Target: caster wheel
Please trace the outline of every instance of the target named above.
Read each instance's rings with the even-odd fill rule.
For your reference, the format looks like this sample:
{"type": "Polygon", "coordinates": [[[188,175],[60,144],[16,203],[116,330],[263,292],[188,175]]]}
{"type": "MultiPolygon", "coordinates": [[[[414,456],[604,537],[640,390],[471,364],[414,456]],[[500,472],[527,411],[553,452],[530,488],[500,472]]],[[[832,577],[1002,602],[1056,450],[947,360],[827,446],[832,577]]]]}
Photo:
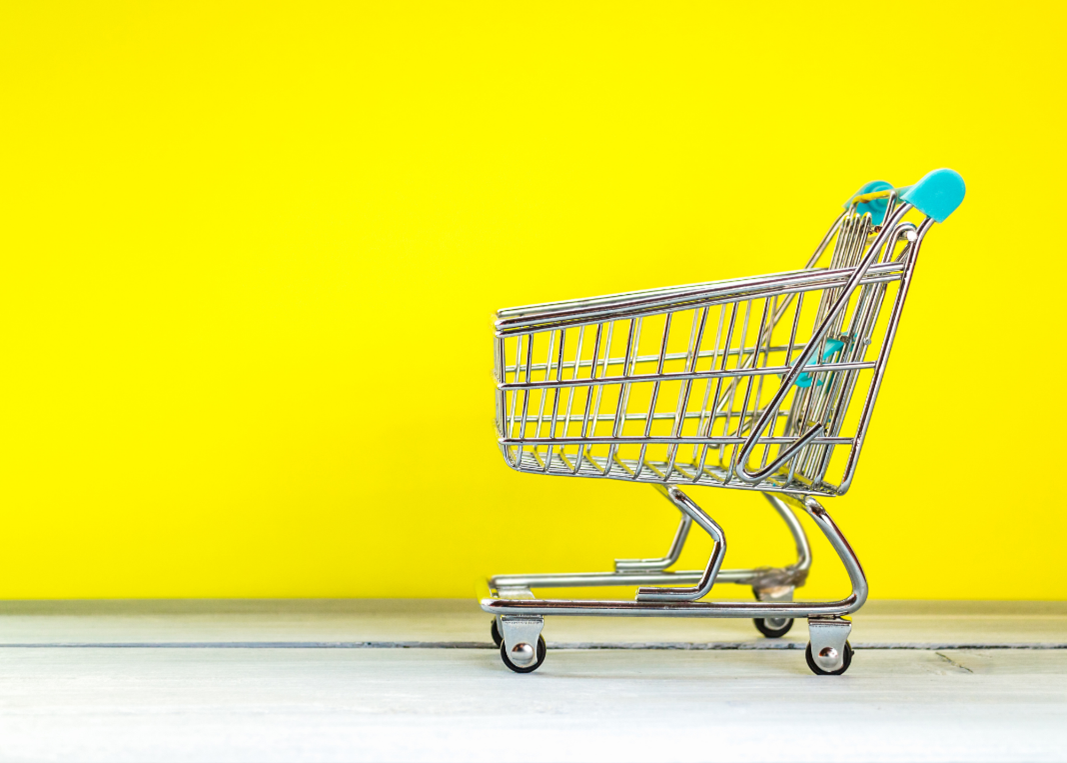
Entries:
{"type": "Polygon", "coordinates": [[[756,627],[765,637],[772,638],[780,638],[790,631],[795,621],[791,618],[755,618],[753,621],[756,627]]]}
{"type": "Polygon", "coordinates": [[[844,649],[843,662],[842,666],[838,669],[834,671],[827,671],[818,666],[815,662],[812,653],[812,647],[809,641],[805,653],[807,663],[812,672],[818,675],[840,675],[846,672],[850,665],[853,653],[850,643],[846,641],[844,649]]]}
{"type": "MultiPolygon", "coordinates": [[[[541,666],[545,659],[547,651],[547,647],[543,636],[539,636],[536,654],[536,658],[533,662],[521,666],[514,663],[511,659],[505,644],[501,641],[500,650],[501,658],[504,664],[513,671],[519,673],[531,673],[541,666]]],[[[527,649],[529,649],[529,645],[522,645],[527,649]]]]}
{"type": "Polygon", "coordinates": [[[502,637],[499,632],[496,618],[494,617],[491,622],[490,634],[494,644],[499,648],[502,643],[502,637]]]}

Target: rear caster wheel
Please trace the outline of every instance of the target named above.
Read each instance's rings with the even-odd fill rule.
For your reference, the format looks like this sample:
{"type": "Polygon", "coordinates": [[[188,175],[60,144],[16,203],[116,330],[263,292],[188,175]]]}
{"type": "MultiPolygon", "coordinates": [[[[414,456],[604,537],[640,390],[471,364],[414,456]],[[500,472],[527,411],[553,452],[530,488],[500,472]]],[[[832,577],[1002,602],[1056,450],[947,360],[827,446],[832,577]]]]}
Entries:
{"type": "Polygon", "coordinates": [[[506,644],[500,643],[500,653],[503,663],[511,670],[518,673],[531,673],[541,666],[545,659],[547,651],[547,647],[543,636],[539,636],[535,656],[532,646],[527,643],[518,643],[511,651],[513,655],[509,654],[506,644]]]}
{"type": "Polygon", "coordinates": [[[795,621],[791,618],[755,618],[753,621],[756,627],[765,637],[772,638],[780,638],[790,631],[795,621]]]}
{"type": "MultiPolygon", "coordinates": [[[[790,631],[794,622],[793,618],[781,617],[771,617],[767,618],[754,618],[755,627],[767,638],[780,638],[790,631]]],[[[790,586],[766,589],[753,588],[753,594],[758,601],[765,602],[792,602],[794,588],[790,586]]]]}
{"type": "MultiPolygon", "coordinates": [[[[838,669],[831,671],[825,670],[817,665],[812,654],[812,647],[811,642],[808,643],[805,654],[807,663],[812,672],[818,675],[840,675],[846,672],[850,665],[852,657],[853,651],[848,641],[846,641],[844,647],[844,652],[842,656],[842,664],[838,669]]],[[[823,651],[829,650],[833,651],[832,647],[824,647],[823,651]]]]}
{"type": "Polygon", "coordinates": [[[502,641],[502,637],[499,631],[496,617],[494,617],[491,622],[491,628],[490,632],[492,640],[497,647],[500,647],[502,641]]]}

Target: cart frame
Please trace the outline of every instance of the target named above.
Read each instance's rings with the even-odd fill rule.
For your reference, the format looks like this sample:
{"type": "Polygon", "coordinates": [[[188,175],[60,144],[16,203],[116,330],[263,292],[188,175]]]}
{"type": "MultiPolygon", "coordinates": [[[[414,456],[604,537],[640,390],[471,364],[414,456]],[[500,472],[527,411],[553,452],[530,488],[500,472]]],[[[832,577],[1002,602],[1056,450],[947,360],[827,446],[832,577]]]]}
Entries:
{"type": "Polygon", "coordinates": [[[958,173],[937,169],[913,186],[899,189],[881,181],[868,184],[852,197],[800,272],[500,310],[496,322],[497,415],[498,441],[506,462],[517,471],[651,483],[682,515],[668,553],[653,559],[617,559],[612,572],[493,576],[482,590],[481,608],[493,615],[492,632],[506,666],[519,673],[533,672],[544,661],[546,648],[541,632],[545,615],[752,618],[766,637],[784,636],[797,618],[808,618],[807,664],[818,675],[845,673],[851,662],[849,615],[861,608],[868,597],[867,580],[855,552],[818,499],[842,495],[851,487],[923,242],[934,221],[943,222],[962,201],[965,189],[958,173]],[[723,529],[681,489],[688,484],[760,491],[787,527],[795,543],[797,560],[786,567],[721,570],[727,547],[723,529]],[[811,564],[810,544],[794,511],[805,513],[825,535],[848,573],[852,592],[838,601],[793,601],[795,589],[805,583],[811,564]],[[635,601],[536,599],[531,589],[638,585],[635,601]],[[704,570],[673,571],[694,523],[714,540],[713,548],[704,570]],[[659,356],[640,354],[641,319],[666,316],[659,356]],[[685,354],[668,352],[672,315],[692,311],[693,324],[685,354]],[[717,582],[751,586],[756,601],[703,601],[717,582]],[[805,295],[815,292],[822,296],[808,341],[796,342],[805,295]],[[866,372],[869,383],[852,435],[845,432],[849,406],[866,372]],[[679,383],[678,405],[668,413],[656,413],[662,384],[679,383]],[[652,387],[646,412],[630,414],[631,390],[643,383],[652,387]],[[612,329],[623,320],[630,327],[624,356],[612,358],[612,329]],[[879,342],[873,337],[889,286],[899,284],[879,342]],[[772,335],[791,308],[794,312],[788,346],[775,346],[772,335]],[[711,308],[720,307],[714,350],[706,350],[705,328],[711,308]],[[753,302],[765,301],[753,344],[746,345],[753,302]],[[533,353],[536,335],[549,337],[546,361],[534,366],[533,353]],[[586,396],[576,435],[571,420],[575,389],[586,396]],[[595,345],[589,361],[582,360],[584,328],[595,327],[595,345]],[[564,359],[566,331],[581,330],[572,361],[564,359]],[[846,454],[839,481],[828,479],[835,449],[846,454]],[[776,376],[782,378],[771,400],[760,408],[762,391],[776,376]],[[507,365],[505,340],[519,337],[514,365],[507,365]],[[829,269],[815,268],[831,242],[835,243],[829,269]],[[736,350],[732,344],[741,304],[747,304],[736,350]],[[615,388],[614,414],[599,412],[615,388]],[[692,403],[694,387],[706,383],[703,402],[692,403]],[[917,226],[903,218],[914,210],[925,216],[917,226]],[[725,345],[720,343],[728,307],[732,305],[725,345]],[[871,343],[879,345],[874,361],[864,358],[871,343]],[[596,436],[602,420],[611,427],[609,436],[596,436]],[[662,461],[649,460],[653,447],[666,453],[662,461]],[[746,387],[740,412],[734,409],[742,384],[746,387]],[[709,465],[706,457],[718,449],[719,466],[709,465]],[[658,419],[672,431],[653,434],[658,419]],[[689,463],[679,453],[692,445],[689,463]],[[639,363],[655,371],[635,373],[639,363]],[[625,430],[645,424],[636,436],[625,430]],[[639,448],[636,459],[621,454],[639,448]],[[565,421],[561,402],[567,393],[565,421]]]}

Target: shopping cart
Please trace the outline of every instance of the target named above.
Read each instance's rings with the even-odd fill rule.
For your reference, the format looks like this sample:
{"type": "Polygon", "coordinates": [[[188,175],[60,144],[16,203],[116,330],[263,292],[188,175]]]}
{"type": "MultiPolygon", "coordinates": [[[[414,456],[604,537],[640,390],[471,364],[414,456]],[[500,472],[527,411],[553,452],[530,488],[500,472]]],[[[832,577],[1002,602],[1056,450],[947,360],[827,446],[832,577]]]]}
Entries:
{"type": "Polygon", "coordinates": [[[964,182],[956,172],[941,168],[905,189],[880,181],[866,184],[848,202],[801,271],[499,310],[495,318],[496,421],[502,455],[514,470],[529,473],[650,483],[682,513],[668,553],[660,558],[618,559],[612,572],[494,576],[480,605],[493,616],[491,631],[505,665],[520,674],[535,671],[545,659],[544,615],[707,617],[752,618],[765,637],[784,636],[796,618],[808,618],[807,664],[817,674],[842,674],[851,664],[849,615],[864,605],[868,588],[860,562],[818,499],[842,495],[851,487],[922,243],[933,222],[943,222],[964,199],[964,182]],[[797,561],[787,567],[721,570],[726,547],[723,529],[682,490],[689,485],[759,491],[785,523],[796,544],[797,561]],[[826,536],[847,570],[853,589],[849,597],[833,602],[794,602],[794,590],[805,583],[811,561],[809,543],[794,510],[805,512],[826,536]],[[531,589],[638,585],[635,601],[535,599],[531,589]],[[704,570],[672,571],[694,523],[713,537],[714,547],[704,570]],[[703,601],[717,582],[751,586],[757,601],[703,601]],[[829,249],[828,266],[816,266],[829,249]]]}

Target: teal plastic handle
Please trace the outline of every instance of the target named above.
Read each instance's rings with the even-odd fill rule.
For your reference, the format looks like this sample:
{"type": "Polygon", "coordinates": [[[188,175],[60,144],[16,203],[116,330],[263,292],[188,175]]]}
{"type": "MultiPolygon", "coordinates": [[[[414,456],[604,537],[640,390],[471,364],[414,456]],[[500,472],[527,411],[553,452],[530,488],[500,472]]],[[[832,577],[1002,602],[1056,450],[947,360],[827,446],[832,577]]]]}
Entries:
{"type": "MultiPolygon", "coordinates": [[[[908,203],[927,216],[939,223],[943,222],[957,209],[964,199],[966,188],[961,175],[950,168],[931,171],[915,185],[897,188],[901,200],[908,203]]],[[[860,215],[870,212],[873,226],[881,225],[886,215],[888,203],[888,198],[877,198],[858,203],[855,209],[860,215]]],[[[881,191],[893,190],[894,186],[886,181],[872,181],[861,187],[844,205],[846,209],[860,196],[881,191]]]]}
{"type": "MultiPolygon", "coordinates": [[[[888,198],[880,198],[858,204],[856,208],[859,215],[870,212],[872,220],[872,225],[877,226],[882,224],[887,210],[888,198]]],[[[845,205],[846,209],[855,197],[874,192],[891,190],[895,187],[889,182],[881,180],[875,180],[867,183],[861,187],[845,205]]]]}
{"type": "MultiPolygon", "coordinates": [[[[834,339],[826,339],[826,349],[822,357],[823,362],[830,360],[834,354],[838,353],[845,345],[842,341],[834,339]]],[[[795,386],[806,388],[811,386],[812,380],[812,375],[806,372],[798,377],[795,383],[795,386]]],[[[808,362],[809,366],[816,361],[814,355],[808,362]]],[[[821,379],[816,386],[821,386],[823,383],[821,379]]],[[[883,190],[881,189],[870,189],[864,193],[872,192],[870,190],[883,190]]]]}
{"type": "Polygon", "coordinates": [[[962,203],[966,190],[965,184],[960,174],[950,169],[941,168],[930,172],[914,185],[904,190],[901,196],[902,200],[911,204],[922,213],[940,223],[944,222],[962,203]]]}

